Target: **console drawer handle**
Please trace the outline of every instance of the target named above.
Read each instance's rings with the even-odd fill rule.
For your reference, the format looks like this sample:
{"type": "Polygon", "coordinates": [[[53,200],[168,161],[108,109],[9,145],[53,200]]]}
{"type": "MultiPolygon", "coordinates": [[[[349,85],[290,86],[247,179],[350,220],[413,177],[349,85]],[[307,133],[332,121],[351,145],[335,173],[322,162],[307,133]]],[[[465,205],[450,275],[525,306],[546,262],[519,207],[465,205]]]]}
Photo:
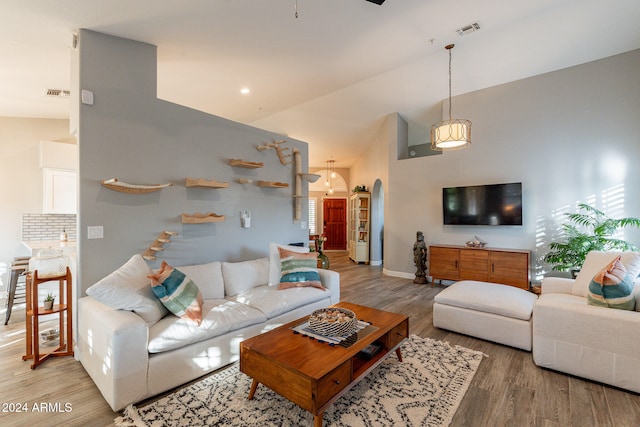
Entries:
{"type": "Polygon", "coordinates": [[[338,380],[334,380],[334,383],[338,385],[340,384],[340,381],[338,380]]]}

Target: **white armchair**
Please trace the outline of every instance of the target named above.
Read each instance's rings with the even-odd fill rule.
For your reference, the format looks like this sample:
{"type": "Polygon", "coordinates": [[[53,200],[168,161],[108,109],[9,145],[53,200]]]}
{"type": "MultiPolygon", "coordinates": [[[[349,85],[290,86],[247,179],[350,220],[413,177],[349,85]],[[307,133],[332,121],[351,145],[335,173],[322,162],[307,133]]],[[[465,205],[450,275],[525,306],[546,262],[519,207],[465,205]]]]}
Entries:
{"type": "MultiPolygon", "coordinates": [[[[607,265],[619,253],[592,252],[588,256],[579,275],[575,280],[555,277],[545,278],[542,283],[542,293],[534,306],[533,319],[533,358],[536,365],[604,383],[636,392],[640,392],[640,343],[637,337],[640,330],[640,279],[636,280],[634,290],[636,303],[634,311],[622,310],[589,305],[586,297],[589,283],[594,274],[607,265]]],[[[633,253],[625,253],[622,260],[632,278],[637,277],[640,255],[633,253]]]]}

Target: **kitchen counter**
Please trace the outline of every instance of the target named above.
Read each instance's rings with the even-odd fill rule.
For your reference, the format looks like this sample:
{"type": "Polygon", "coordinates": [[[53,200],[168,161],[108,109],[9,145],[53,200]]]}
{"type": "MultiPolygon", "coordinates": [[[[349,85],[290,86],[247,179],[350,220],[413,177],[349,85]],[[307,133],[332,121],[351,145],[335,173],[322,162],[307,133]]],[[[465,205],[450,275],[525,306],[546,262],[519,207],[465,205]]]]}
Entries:
{"type": "Polygon", "coordinates": [[[32,256],[37,251],[43,249],[62,249],[64,254],[72,254],[76,252],[77,245],[77,241],[72,241],[62,242],[58,240],[45,240],[41,241],[22,241],[23,245],[30,251],[32,256]]]}

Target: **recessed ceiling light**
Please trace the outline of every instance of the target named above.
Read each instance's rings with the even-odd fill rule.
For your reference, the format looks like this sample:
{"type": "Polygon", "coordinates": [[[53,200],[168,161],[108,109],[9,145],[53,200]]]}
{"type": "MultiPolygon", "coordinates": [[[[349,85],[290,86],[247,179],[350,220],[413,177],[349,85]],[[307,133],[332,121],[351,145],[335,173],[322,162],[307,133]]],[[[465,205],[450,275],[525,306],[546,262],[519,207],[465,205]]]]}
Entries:
{"type": "Polygon", "coordinates": [[[244,89],[243,87],[240,91],[241,94],[248,94],[250,93],[250,89],[246,87],[244,89]]]}

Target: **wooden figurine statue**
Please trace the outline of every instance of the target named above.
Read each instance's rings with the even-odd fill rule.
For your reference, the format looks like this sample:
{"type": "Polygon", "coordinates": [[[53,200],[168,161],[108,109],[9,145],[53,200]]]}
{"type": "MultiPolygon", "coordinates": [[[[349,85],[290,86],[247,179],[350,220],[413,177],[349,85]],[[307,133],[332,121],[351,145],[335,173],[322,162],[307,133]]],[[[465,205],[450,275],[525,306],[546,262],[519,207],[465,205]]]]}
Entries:
{"type": "Polygon", "coordinates": [[[413,247],[414,261],[416,268],[415,278],[414,278],[413,282],[419,284],[424,284],[428,283],[426,275],[427,248],[424,240],[424,236],[421,231],[417,231],[416,236],[416,241],[413,247]]]}

